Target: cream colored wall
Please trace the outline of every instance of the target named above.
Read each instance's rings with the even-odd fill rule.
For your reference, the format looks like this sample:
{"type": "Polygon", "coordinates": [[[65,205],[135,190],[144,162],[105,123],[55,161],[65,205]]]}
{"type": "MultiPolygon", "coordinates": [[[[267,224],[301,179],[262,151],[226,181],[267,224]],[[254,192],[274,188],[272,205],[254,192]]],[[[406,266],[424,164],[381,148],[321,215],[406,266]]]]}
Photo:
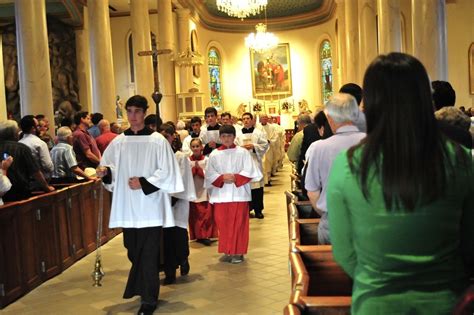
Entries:
{"type": "Polygon", "coordinates": [[[469,78],[468,55],[468,51],[470,44],[474,42],[474,24],[473,20],[474,12],[474,0],[456,0],[455,3],[448,3],[446,6],[447,12],[446,16],[448,52],[448,80],[452,85],[456,92],[456,106],[464,106],[467,108],[474,106],[474,95],[469,94],[469,78]]]}
{"type": "MultiPolygon", "coordinates": [[[[318,51],[320,42],[325,38],[329,38],[334,47],[335,27],[334,29],[335,18],[324,24],[298,30],[274,32],[280,43],[289,43],[293,94],[291,98],[295,100],[295,104],[302,99],[307,100],[312,110],[321,103],[318,51]]],[[[250,64],[250,54],[243,41],[248,33],[226,33],[211,31],[197,25],[201,53],[205,54],[211,46],[216,46],[222,55],[222,88],[225,111],[235,112],[240,103],[246,103],[255,101],[252,96],[252,84],[250,64]]],[[[200,88],[206,95],[206,101],[209,105],[209,89],[207,84],[209,77],[205,67],[201,68],[202,75],[200,88]]],[[[268,31],[272,31],[270,26],[268,31]]]]}

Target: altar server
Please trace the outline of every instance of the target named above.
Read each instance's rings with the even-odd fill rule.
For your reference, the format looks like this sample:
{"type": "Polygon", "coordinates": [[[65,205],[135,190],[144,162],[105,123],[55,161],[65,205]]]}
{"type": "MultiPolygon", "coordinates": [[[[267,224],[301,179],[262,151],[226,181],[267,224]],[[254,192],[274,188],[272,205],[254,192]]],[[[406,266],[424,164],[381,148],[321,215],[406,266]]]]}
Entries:
{"type": "MultiPolygon", "coordinates": [[[[235,141],[237,145],[242,147],[250,152],[255,163],[263,174],[263,165],[262,163],[263,157],[269,148],[269,143],[265,133],[261,130],[254,127],[253,115],[247,112],[242,115],[242,119],[244,126],[238,133],[235,141]]],[[[261,181],[251,182],[251,191],[252,199],[250,205],[250,210],[254,210],[256,218],[263,220],[264,216],[262,212],[264,208],[263,200],[264,188],[264,181],[262,177],[261,181]]]]}
{"type": "Polygon", "coordinates": [[[194,240],[207,246],[211,246],[211,238],[217,237],[217,228],[215,225],[212,205],[208,201],[208,194],[207,190],[204,186],[205,169],[209,158],[202,154],[203,147],[200,138],[195,138],[191,141],[190,146],[193,154],[189,157],[191,164],[194,183],[197,199],[190,203],[189,230],[190,239],[194,240]]]}
{"type": "Polygon", "coordinates": [[[130,127],[112,141],[104,152],[97,171],[98,176],[102,177],[106,188],[113,192],[109,228],[122,228],[124,245],[128,251],[128,257],[132,264],[123,298],[131,298],[135,296],[141,296],[141,306],[137,314],[152,314],[157,306],[159,291],[159,261],[162,227],[175,226],[169,194],[183,191],[184,189],[179,167],[170,145],[163,136],[146,127],[144,122],[148,106],[146,98],[139,95],[134,95],[125,104],[130,127]]]}
{"type": "Polygon", "coordinates": [[[219,231],[219,243],[218,252],[225,254],[220,261],[227,261],[233,263],[241,263],[244,259],[243,255],[247,253],[249,237],[249,202],[251,199],[251,191],[250,182],[260,181],[262,177],[262,173],[254,162],[250,153],[245,149],[234,144],[236,133],[235,128],[229,125],[220,127],[219,134],[222,145],[210,154],[205,176],[205,187],[210,189],[210,201],[214,207],[215,220],[219,231]]]}

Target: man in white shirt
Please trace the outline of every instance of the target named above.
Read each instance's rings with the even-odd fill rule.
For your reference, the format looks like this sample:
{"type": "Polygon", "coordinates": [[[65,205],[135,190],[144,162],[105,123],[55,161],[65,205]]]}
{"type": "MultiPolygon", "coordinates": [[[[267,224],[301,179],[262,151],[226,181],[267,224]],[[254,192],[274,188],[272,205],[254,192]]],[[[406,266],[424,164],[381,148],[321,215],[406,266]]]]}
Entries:
{"type": "Polygon", "coordinates": [[[128,257],[132,264],[123,298],[131,298],[137,295],[141,297],[141,306],[137,314],[152,314],[157,306],[159,291],[159,262],[162,227],[171,227],[175,225],[171,202],[170,194],[180,192],[184,190],[178,164],[168,141],[160,134],[146,127],[144,122],[148,106],[146,98],[139,95],[134,95],[125,104],[130,127],[112,141],[104,152],[97,171],[98,176],[102,177],[106,188],[113,193],[109,228],[122,227],[124,244],[128,252],[128,257]]]}
{"type": "Polygon", "coordinates": [[[44,176],[48,181],[54,168],[53,164],[47,144],[37,136],[38,129],[39,125],[37,119],[32,115],[26,115],[21,119],[20,123],[20,127],[23,133],[23,135],[19,142],[25,144],[30,148],[34,158],[37,162],[44,176]]]}
{"type": "Polygon", "coordinates": [[[325,104],[325,111],[330,127],[334,134],[329,138],[313,142],[306,152],[306,166],[307,171],[305,179],[305,187],[308,192],[308,196],[314,209],[322,216],[318,228],[318,245],[324,245],[330,244],[330,239],[326,199],[327,182],[332,164],[337,155],[342,151],[348,149],[352,146],[358,144],[366,135],[357,128],[354,123],[358,118],[359,110],[355,98],[349,94],[341,93],[337,93],[325,104]]]}

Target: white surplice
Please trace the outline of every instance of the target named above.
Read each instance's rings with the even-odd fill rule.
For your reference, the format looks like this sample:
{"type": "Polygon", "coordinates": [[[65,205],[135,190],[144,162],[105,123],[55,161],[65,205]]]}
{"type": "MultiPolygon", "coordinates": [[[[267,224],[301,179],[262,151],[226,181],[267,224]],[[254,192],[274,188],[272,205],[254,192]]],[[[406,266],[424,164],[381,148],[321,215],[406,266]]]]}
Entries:
{"type": "MultiPolygon", "coordinates": [[[[195,176],[193,177],[196,194],[196,198],[197,199],[192,202],[198,203],[208,201],[208,192],[206,188],[204,186],[204,178],[203,178],[199,176],[195,176]]],[[[204,159],[198,161],[198,165],[203,171],[205,175],[205,170],[207,166],[208,161],[208,157],[204,156],[204,159]]],[[[196,162],[196,161],[190,161],[191,165],[191,168],[193,168],[196,162]]]]}
{"type": "Polygon", "coordinates": [[[140,135],[126,136],[122,134],[116,137],[105,150],[101,160],[100,165],[109,167],[112,173],[112,183],[103,185],[113,194],[109,227],[114,228],[118,227],[133,228],[154,227],[158,226],[169,227],[175,226],[169,194],[184,191],[183,182],[177,161],[169,143],[161,134],[155,132],[150,135],[140,135]],[[142,189],[135,190],[129,189],[128,180],[132,177],[143,177],[150,183],[160,189],[146,196],[142,189]]]}
{"type": "Polygon", "coordinates": [[[205,186],[208,190],[210,203],[241,202],[251,200],[251,190],[250,183],[245,184],[237,188],[234,183],[224,183],[223,188],[216,188],[211,184],[224,174],[239,174],[247,178],[251,178],[251,182],[257,182],[261,180],[263,175],[258,166],[254,161],[251,155],[246,149],[239,147],[223,149],[214,150],[209,156],[209,160],[205,172],[205,186]]]}
{"type": "MultiPolygon", "coordinates": [[[[254,145],[254,149],[249,151],[251,154],[254,161],[258,166],[261,173],[263,174],[263,158],[265,154],[269,148],[269,143],[267,139],[266,133],[259,129],[254,128],[253,132],[244,134],[243,135],[242,130],[238,130],[235,142],[236,146],[241,146],[245,144],[251,143],[254,145]]],[[[251,183],[251,187],[252,189],[264,187],[264,182],[263,177],[260,181],[251,183]]]]}
{"type": "Polygon", "coordinates": [[[182,228],[187,229],[189,220],[189,201],[196,201],[196,195],[191,165],[190,163],[188,154],[178,151],[175,155],[179,165],[180,172],[184,187],[184,191],[177,193],[170,194],[174,197],[178,199],[173,207],[173,213],[175,225],[182,228]]]}

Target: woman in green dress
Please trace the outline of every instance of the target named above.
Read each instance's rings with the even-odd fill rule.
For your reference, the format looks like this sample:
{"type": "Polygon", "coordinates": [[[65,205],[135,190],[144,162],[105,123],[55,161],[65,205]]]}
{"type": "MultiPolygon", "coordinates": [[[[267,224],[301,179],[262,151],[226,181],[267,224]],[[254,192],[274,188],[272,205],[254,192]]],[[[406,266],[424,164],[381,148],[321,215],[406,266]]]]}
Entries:
{"type": "Polygon", "coordinates": [[[402,53],[392,53],[377,57],[367,69],[364,79],[364,102],[367,125],[367,137],[358,145],[339,155],[333,164],[329,180],[327,201],[332,244],[335,259],[354,280],[352,298],[352,314],[449,314],[459,297],[468,285],[468,278],[474,274],[474,180],[472,158],[466,149],[444,137],[438,129],[434,115],[429,81],[425,68],[416,58],[402,53]]]}

